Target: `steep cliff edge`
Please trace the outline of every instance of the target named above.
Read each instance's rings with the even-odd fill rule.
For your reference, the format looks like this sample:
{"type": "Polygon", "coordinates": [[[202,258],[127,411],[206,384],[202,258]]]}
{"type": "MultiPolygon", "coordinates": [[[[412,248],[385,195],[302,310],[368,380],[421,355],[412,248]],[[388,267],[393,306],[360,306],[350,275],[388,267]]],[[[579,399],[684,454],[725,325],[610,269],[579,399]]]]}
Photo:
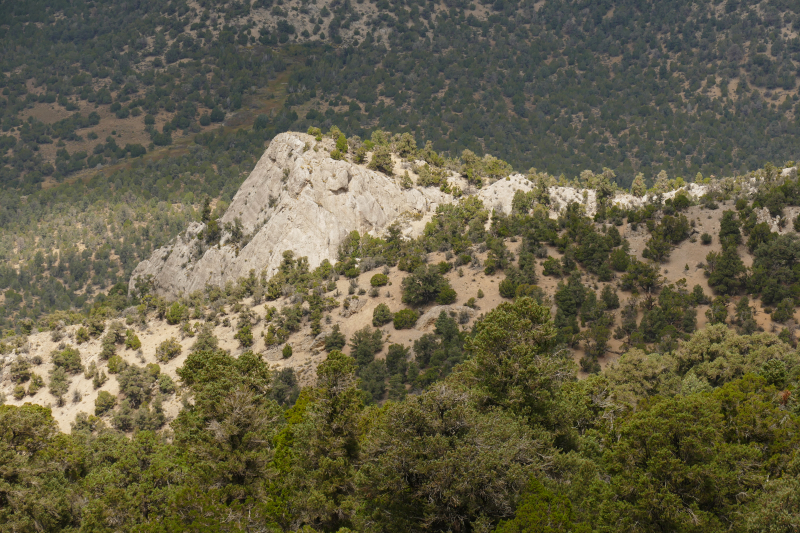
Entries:
{"type": "Polygon", "coordinates": [[[293,250],[297,256],[307,256],[312,269],[326,259],[335,261],[340,243],[352,230],[379,236],[394,221],[405,221],[406,234],[416,234],[422,226],[412,221],[433,213],[439,204],[453,202],[453,197],[434,188],[403,189],[396,179],[347,161],[337,161],[330,158],[330,141],[316,142],[312,136],[300,133],[284,133],[275,137],[220,219],[221,226],[240,224],[244,237],[240,243],[231,243],[231,231],[223,231],[219,245],[207,247],[200,237],[206,224],[194,223],[172,243],[155,251],[150,258],[139,264],[131,275],[131,290],[139,279],[151,279],[156,292],[166,297],[177,297],[204,288],[206,284],[219,285],[246,275],[252,269],[272,275],[280,263],[284,251],[293,250]]]}

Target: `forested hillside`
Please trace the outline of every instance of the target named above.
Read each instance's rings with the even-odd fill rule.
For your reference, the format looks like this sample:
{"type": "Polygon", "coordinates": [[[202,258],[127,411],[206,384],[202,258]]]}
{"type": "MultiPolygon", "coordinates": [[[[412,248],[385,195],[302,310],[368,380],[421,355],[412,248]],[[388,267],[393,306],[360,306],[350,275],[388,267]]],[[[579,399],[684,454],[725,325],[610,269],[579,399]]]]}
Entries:
{"type": "MultiPolygon", "coordinates": [[[[800,1],[466,0],[0,0],[0,532],[568,532],[797,532],[800,527],[800,372],[796,312],[800,299],[800,92],[800,1]],[[178,236],[189,243],[175,264],[190,271],[209,249],[237,257],[259,230],[223,218],[240,186],[277,133],[298,130],[296,149],[341,172],[318,181],[333,195],[348,167],[375,173],[431,209],[406,211],[380,231],[343,233],[335,258],[314,263],[283,248],[274,273],[255,265],[247,276],[166,298],[151,275],[128,282],[135,267],[178,236]],[[499,183],[508,194],[481,196],[499,183]]],[[[290,169],[275,167],[269,185],[288,189],[290,169]]],[[[279,197],[262,195],[264,205],[242,203],[259,215],[279,204],[279,197]]]]}
{"type": "MultiPolygon", "coordinates": [[[[152,281],[137,279],[130,295],[122,283],[97,299],[88,312],[62,312],[16,321],[0,344],[3,365],[0,392],[0,522],[11,531],[547,531],[792,531],[798,520],[799,355],[795,318],[800,284],[800,184],[796,167],[766,169],[689,187],[662,174],[649,192],[640,173],[628,195],[615,188],[612,172],[584,172],[576,183],[566,184],[549,175],[505,176],[511,170],[492,157],[449,160],[405,136],[378,131],[362,143],[334,128],[295,135],[298,149],[344,165],[362,165],[409,188],[437,186],[459,197],[438,207],[417,238],[404,238],[396,223],[381,237],[352,232],[340,243],[336,260],[313,265],[288,250],[274,276],[262,271],[170,300],[157,295],[152,281]],[[509,208],[484,206],[477,184],[487,189],[517,182],[509,208]],[[579,201],[561,202],[565,190],[579,201]]],[[[234,224],[220,224],[220,206],[203,205],[193,247],[238,249],[248,237],[234,224]]],[[[288,174],[276,169],[272,180],[280,185],[288,174]]]]}
{"type": "Polygon", "coordinates": [[[188,219],[197,218],[205,197],[228,201],[274,133],[291,129],[336,125],[347,135],[368,138],[374,129],[412,133],[420,147],[431,140],[433,149],[455,159],[464,149],[496,156],[523,172],[532,167],[572,179],[584,170],[613,169],[617,183],[627,187],[639,171],[650,185],[661,170],[670,178],[729,175],[797,159],[796,80],[800,7],[794,2],[548,2],[308,2],[304,1],[196,2],[153,0],[129,2],[0,2],[0,87],[0,186],[10,193],[0,195],[0,290],[15,290],[3,305],[5,317],[37,318],[44,312],[83,306],[127,276],[135,264],[176,234],[188,219]]]}
{"type": "Polygon", "coordinates": [[[310,121],[330,121],[351,136],[379,127],[391,131],[413,131],[419,140],[430,139],[437,150],[458,154],[463,148],[490,152],[523,170],[533,166],[555,174],[575,174],[575,169],[612,167],[626,186],[638,170],[652,176],[663,168],[673,175],[718,174],[757,168],[767,161],[796,156],[796,80],[800,50],[800,5],[790,0],[703,2],[541,2],[505,0],[484,3],[399,1],[310,3],[302,1],[196,2],[152,0],[135,2],[3,2],[3,148],[8,151],[2,182],[27,189],[52,175],[57,179],[81,169],[142,154],[145,146],[158,147],[196,133],[246,108],[258,115],[270,81],[281,75],[283,107],[270,107],[262,120],[286,128],[279,116],[303,131],[310,121]]]}
{"type": "MultiPolygon", "coordinates": [[[[69,434],[59,433],[49,408],[33,404],[0,406],[0,520],[7,531],[274,531],[335,532],[364,531],[629,532],[692,531],[792,532],[798,522],[798,433],[800,414],[795,396],[800,359],[795,349],[768,333],[741,336],[723,325],[711,326],[667,354],[633,349],[602,373],[577,381],[575,364],[555,343],[557,333],[548,310],[526,296],[493,309],[469,332],[460,332],[444,313],[437,322],[434,358],[463,344],[465,360],[442,380],[377,405],[359,384],[366,341],[353,339],[352,357],[334,348],[317,368],[315,386],[293,391],[286,373],[272,371],[262,357],[248,350],[233,358],[207,331],[200,333],[178,372],[184,407],[165,429],[162,398],[177,393],[157,364],[127,366],[119,375],[121,399],[103,389],[97,397],[93,414],[79,413],[69,434]]],[[[81,371],[76,349],[54,353],[55,376],[81,371]]],[[[409,352],[390,346],[385,362],[405,371],[409,352]]]]}

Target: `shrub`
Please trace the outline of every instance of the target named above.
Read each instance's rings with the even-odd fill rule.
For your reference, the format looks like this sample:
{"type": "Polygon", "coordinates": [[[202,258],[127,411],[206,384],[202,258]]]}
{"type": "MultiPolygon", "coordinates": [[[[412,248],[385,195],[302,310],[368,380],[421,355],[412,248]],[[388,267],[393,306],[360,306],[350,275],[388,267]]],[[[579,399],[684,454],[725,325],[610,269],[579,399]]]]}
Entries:
{"type": "Polygon", "coordinates": [[[285,344],[282,350],[282,355],[284,359],[286,359],[292,356],[293,352],[291,345],[287,343],[288,344],[285,344]]]}
{"type": "Polygon", "coordinates": [[[68,374],[76,374],[83,371],[83,368],[81,362],[80,353],[76,348],[70,347],[63,349],[65,350],[53,352],[52,356],[52,361],[55,367],[63,368],[68,374]]]}
{"type": "Polygon", "coordinates": [[[116,355],[109,359],[107,365],[109,374],[116,374],[122,372],[127,366],[127,364],[120,356],[116,355]]]}
{"type": "Polygon", "coordinates": [[[404,375],[406,372],[408,364],[409,352],[409,348],[399,344],[393,344],[389,346],[385,362],[388,373],[391,375],[399,374],[404,375]]]}
{"type": "Polygon", "coordinates": [[[15,383],[20,384],[28,381],[31,375],[30,368],[30,363],[25,359],[19,358],[12,362],[9,369],[11,381],[15,383]]]}
{"type": "Polygon", "coordinates": [[[99,355],[102,360],[107,360],[114,356],[116,352],[116,345],[112,336],[107,335],[103,337],[101,345],[102,346],[101,351],[99,355]]]}
{"type": "Polygon", "coordinates": [[[172,394],[175,392],[176,388],[175,384],[171,377],[165,374],[159,374],[158,379],[158,387],[161,393],[166,394],[172,394]]]}
{"type": "Polygon", "coordinates": [[[136,334],[132,330],[128,329],[126,332],[125,344],[126,348],[133,350],[138,350],[141,346],[141,342],[136,334]]]}
{"type": "Polygon", "coordinates": [[[777,304],[776,308],[771,317],[774,322],[782,323],[794,318],[794,300],[791,298],[786,298],[777,304]]]}
{"type": "Polygon", "coordinates": [[[152,363],[146,365],[145,369],[150,376],[155,380],[157,379],[160,374],[161,370],[160,369],[160,365],[152,363]]]}
{"type": "Polygon", "coordinates": [[[455,292],[450,285],[448,280],[442,275],[437,266],[433,265],[429,265],[428,267],[422,266],[415,270],[414,273],[406,277],[402,282],[402,301],[410,305],[417,306],[426,304],[435,300],[442,304],[452,303],[456,298],[455,292]]]}
{"type": "Polygon", "coordinates": [[[182,305],[178,302],[174,302],[168,309],[165,316],[167,323],[171,325],[175,325],[181,322],[188,311],[186,307],[182,305]]]}
{"type": "Polygon", "coordinates": [[[374,170],[379,171],[389,176],[393,175],[393,164],[389,148],[384,146],[377,146],[374,151],[371,160],[368,165],[368,168],[374,170]]]}
{"type": "Polygon", "coordinates": [[[712,237],[711,235],[707,233],[703,233],[701,236],[701,243],[704,245],[710,245],[712,242],[712,237]]]}
{"type": "Polygon", "coordinates": [[[225,117],[224,111],[220,107],[216,107],[212,109],[212,110],[209,116],[211,122],[215,122],[216,123],[224,121],[225,117]]]}
{"type": "Polygon", "coordinates": [[[110,393],[106,391],[100,391],[97,396],[95,403],[95,415],[100,416],[112,409],[116,403],[116,397],[110,393]]]}
{"type": "Polygon", "coordinates": [[[113,321],[110,325],[108,329],[107,336],[112,342],[116,344],[122,344],[125,340],[125,329],[122,323],[118,321],[113,321]]]}
{"type": "Polygon", "coordinates": [[[31,376],[30,383],[28,387],[27,394],[31,396],[35,395],[40,389],[44,387],[45,384],[43,378],[37,374],[33,373],[31,376]]]}
{"type": "Polygon", "coordinates": [[[182,348],[179,342],[173,336],[159,344],[156,350],[156,359],[161,362],[168,362],[181,354],[182,348]]]}
{"type": "Polygon", "coordinates": [[[102,318],[96,316],[88,319],[85,325],[87,326],[89,336],[94,337],[99,337],[105,330],[105,324],[102,318]]]}
{"type": "Polygon", "coordinates": [[[710,303],[710,299],[705,294],[701,286],[696,284],[693,289],[689,296],[692,302],[696,305],[705,305],[710,303]]]}
{"type": "Polygon", "coordinates": [[[12,394],[15,399],[19,401],[20,400],[25,396],[26,392],[26,391],[23,385],[17,385],[14,389],[12,394]]]}
{"type": "Polygon", "coordinates": [[[241,348],[247,348],[252,346],[254,342],[252,331],[252,326],[248,323],[244,323],[234,336],[234,338],[238,340],[241,348]]]}
{"type": "Polygon", "coordinates": [[[455,302],[457,298],[457,293],[448,283],[447,286],[442,288],[436,298],[436,302],[441,305],[447,305],[451,304],[455,302]]]}
{"type": "Polygon", "coordinates": [[[137,408],[143,403],[149,401],[157,378],[157,374],[154,375],[150,368],[144,368],[133,365],[121,372],[118,378],[121,393],[125,395],[126,398],[132,407],[137,408]]]}
{"type": "Polygon", "coordinates": [[[611,266],[615,271],[620,272],[626,272],[630,263],[630,257],[624,249],[620,248],[615,250],[611,254],[611,266]]]}
{"type": "Polygon", "coordinates": [[[561,262],[557,259],[553,257],[548,257],[543,263],[543,273],[545,276],[560,277],[562,276],[561,262]]]}
{"type": "Polygon", "coordinates": [[[512,299],[515,297],[517,285],[512,278],[505,278],[499,285],[499,293],[503,298],[512,299]]]}
{"type": "Polygon", "coordinates": [[[76,342],[79,344],[89,341],[90,336],[87,328],[82,326],[77,329],[76,335],[76,342]]]}
{"type": "Polygon", "coordinates": [[[129,431],[133,429],[133,414],[130,403],[126,398],[120,404],[120,408],[114,414],[112,421],[112,426],[121,431],[129,431]]]}
{"type": "Polygon", "coordinates": [[[92,380],[93,386],[95,390],[101,387],[108,379],[104,371],[100,370],[101,371],[96,372],[92,380]]]}
{"type": "Polygon", "coordinates": [[[611,285],[606,285],[603,289],[601,295],[601,299],[605,305],[607,309],[616,309],[620,307],[620,303],[619,298],[617,292],[613,289],[611,285]]]}
{"type": "Polygon", "coordinates": [[[336,149],[343,154],[348,152],[348,143],[346,138],[343,133],[339,133],[338,137],[336,141],[336,149]]]}
{"type": "Polygon", "coordinates": [[[382,273],[378,273],[373,276],[370,280],[371,287],[381,287],[387,285],[389,280],[388,276],[382,273]]]}
{"type": "Polygon", "coordinates": [[[372,323],[374,327],[379,327],[384,325],[392,321],[394,316],[387,304],[381,303],[374,309],[372,323]]]}
{"type": "Polygon", "coordinates": [[[333,327],[332,331],[325,339],[325,350],[329,353],[335,350],[341,350],[346,344],[346,339],[344,335],[340,332],[340,327],[338,324],[333,327]]]}
{"type": "Polygon", "coordinates": [[[374,359],[375,354],[379,353],[383,349],[382,331],[377,329],[371,330],[368,325],[363,328],[355,332],[351,338],[350,343],[352,349],[351,354],[360,368],[370,364],[374,359]]]}
{"type": "Polygon", "coordinates": [[[409,309],[403,309],[394,314],[393,323],[395,329],[398,330],[413,328],[420,316],[413,310],[409,309]]]}
{"type": "Polygon", "coordinates": [[[68,376],[63,368],[54,368],[50,374],[50,381],[48,387],[50,392],[57,400],[59,406],[63,406],[64,402],[64,396],[68,391],[70,383],[68,376]]]}

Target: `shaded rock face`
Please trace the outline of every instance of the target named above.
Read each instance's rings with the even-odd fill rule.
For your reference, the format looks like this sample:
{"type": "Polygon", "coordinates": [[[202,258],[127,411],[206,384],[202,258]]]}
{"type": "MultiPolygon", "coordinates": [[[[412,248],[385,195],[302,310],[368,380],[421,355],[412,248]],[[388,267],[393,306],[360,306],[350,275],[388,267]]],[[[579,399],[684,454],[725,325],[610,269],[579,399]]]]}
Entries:
{"type": "Polygon", "coordinates": [[[198,237],[205,228],[204,224],[194,223],[172,243],[154,252],[151,257],[138,265],[132,274],[130,286],[133,291],[138,279],[152,279],[154,289],[159,295],[175,298],[204,288],[207,284],[220,285],[248,274],[250,270],[266,270],[269,277],[275,273],[285,250],[292,250],[296,256],[307,256],[312,269],[325,259],[335,262],[339,245],[352,230],[380,236],[391,223],[432,214],[440,204],[453,202],[452,196],[433,188],[403,190],[395,179],[352,163],[330,159],[328,142],[316,143],[312,136],[300,133],[284,133],[276,136],[221,218],[220,225],[233,224],[238,218],[247,242],[243,247],[229,242],[230,235],[224,232],[219,245],[206,249],[198,237]],[[319,144],[319,152],[312,148],[319,144]]]}

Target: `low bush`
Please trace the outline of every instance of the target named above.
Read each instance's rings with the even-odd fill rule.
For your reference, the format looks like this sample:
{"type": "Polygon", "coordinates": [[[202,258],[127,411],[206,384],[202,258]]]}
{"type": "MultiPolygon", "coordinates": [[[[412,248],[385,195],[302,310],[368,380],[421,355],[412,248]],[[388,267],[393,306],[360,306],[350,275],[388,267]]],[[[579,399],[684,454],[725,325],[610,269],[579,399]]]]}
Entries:
{"type": "Polygon", "coordinates": [[[394,314],[393,321],[394,328],[397,330],[413,328],[420,316],[413,310],[409,309],[403,309],[394,314]]]}
{"type": "Polygon", "coordinates": [[[109,359],[107,364],[108,368],[108,372],[111,374],[116,374],[121,372],[128,366],[120,356],[116,355],[109,359]]]}
{"type": "Polygon", "coordinates": [[[174,302],[168,309],[165,316],[167,323],[171,325],[175,325],[181,322],[185,316],[188,316],[188,309],[182,305],[178,302],[174,302]]]}
{"type": "Polygon", "coordinates": [[[141,346],[141,342],[138,337],[132,330],[128,329],[126,332],[125,344],[126,348],[133,350],[138,350],[141,346]]]}
{"type": "Polygon", "coordinates": [[[373,276],[370,280],[370,285],[373,287],[381,287],[387,285],[389,280],[388,276],[382,273],[378,273],[373,276]]]}
{"type": "Polygon", "coordinates": [[[83,371],[83,367],[81,361],[80,353],[78,349],[71,347],[67,347],[60,351],[54,351],[51,355],[54,366],[62,368],[69,374],[76,374],[83,371]]]}
{"type": "Polygon", "coordinates": [[[98,395],[95,401],[95,415],[100,416],[109,411],[115,406],[116,402],[116,397],[110,393],[106,391],[99,391],[98,395]]]}
{"type": "Polygon", "coordinates": [[[381,303],[374,309],[372,323],[374,327],[379,327],[385,325],[393,320],[394,316],[387,304],[381,303]]]}
{"type": "Polygon", "coordinates": [[[332,331],[329,335],[325,337],[325,350],[329,353],[335,350],[341,350],[346,344],[346,337],[341,332],[338,324],[333,327],[332,331]]]}
{"type": "Polygon", "coordinates": [[[161,362],[168,362],[181,354],[182,348],[179,342],[173,336],[159,344],[156,350],[156,359],[161,362]]]}

